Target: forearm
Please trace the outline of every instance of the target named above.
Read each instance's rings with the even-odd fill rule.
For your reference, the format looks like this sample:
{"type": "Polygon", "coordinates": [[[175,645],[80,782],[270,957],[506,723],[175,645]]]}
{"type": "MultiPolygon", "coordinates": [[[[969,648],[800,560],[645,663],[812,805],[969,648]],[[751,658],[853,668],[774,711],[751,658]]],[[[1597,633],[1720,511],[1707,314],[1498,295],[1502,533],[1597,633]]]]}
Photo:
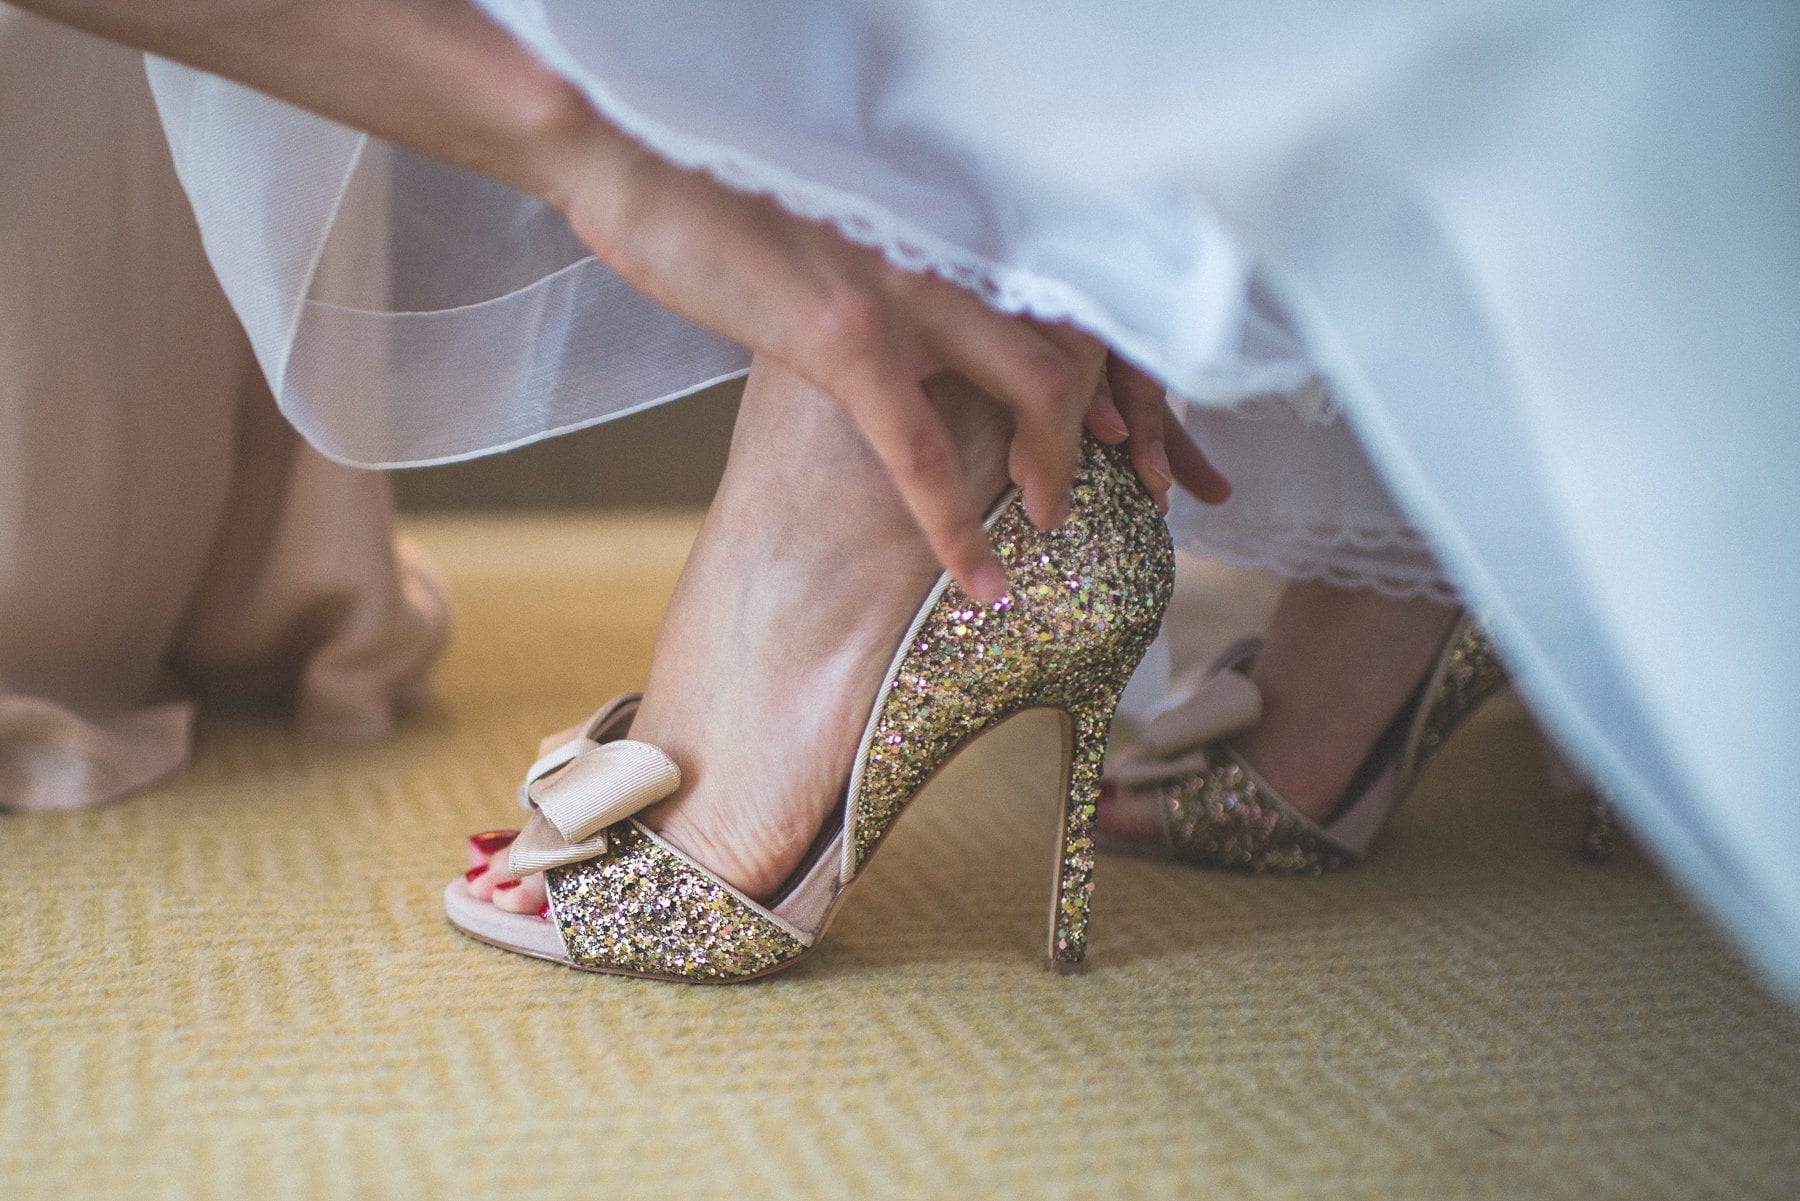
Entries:
{"type": "Polygon", "coordinates": [[[555,199],[562,164],[575,153],[591,168],[597,139],[617,151],[622,163],[635,157],[635,146],[595,114],[575,89],[539,63],[466,0],[10,0],[19,6],[125,44],[229,78],[343,123],[476,170],[544,198],[555,199]]]}
{"type": "Polygon", "coordinates": [[[1015,418],[1014,471],[1039,526],[1054,527],[1068,510],[1083,415],[1095,393],[1105,354],[1089,337],[999,313],[936,275],[912,273],[769,200],[732,191],[701,172],[683,170],[655,157],[592,110],[581,96],[461,0],[13,0],[46,15],[231,79],[400,144],[491,175],[545,200],[565,215],[574,234],[620,277],[687,319],[783,364],[844,404],[887,468],[942,561],[978,600],[997,601],[1006,579],[982,523],[987,496],[974,496],[921,383],[945,370],[960,373],[994,394],[1015,418]]]}

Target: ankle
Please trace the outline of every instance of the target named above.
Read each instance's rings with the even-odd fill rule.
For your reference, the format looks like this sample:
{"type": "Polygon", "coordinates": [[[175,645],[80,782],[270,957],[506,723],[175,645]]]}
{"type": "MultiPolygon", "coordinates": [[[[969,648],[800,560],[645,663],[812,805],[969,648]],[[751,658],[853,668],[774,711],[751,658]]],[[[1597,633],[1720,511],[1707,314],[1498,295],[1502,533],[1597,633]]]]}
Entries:
{"type": "MultiPolygon", "coordinates": [[[[760,359],[746,388],[724,479],[666,614],[634,736],[657,744],[682,766],[682,791],[642,815],[646,825],[752,898],[774,893],[791,874],[842,791],[852,755],[900,633],[939,573],[938,563],[886,473],[837,401],[760,359]]],[[[1003,486],[1008,427],[997,405],[971,387],[947,379],[931,381],[929,392],[951,430],[972,486],[994,496],[1003,486]]]]}
{"type": "Polygon", "coordinates": [[[1366,748],[1317,722],[1308,722],[1289,717],[1270,721],[1266,713],[1262,726],[1236,741],[1234,749],[1293,808],[1322,825],[1334,815],[1366,748]]]}
{"type": "Polygon", "coordinates": [[[1237,741],[1237,750],[1292,806],[1318,821],[1328,820],[1344,800],[1346,791],[1396,715],[1406,708],[1455,619],[1455,609],[1425,600],[1397,601],[1366,590],[1344,590],[1313,583],[1293,583],[1284,592],[1252,676],[1263,696],[1263,718],[1256,729],[1237,741]]]}

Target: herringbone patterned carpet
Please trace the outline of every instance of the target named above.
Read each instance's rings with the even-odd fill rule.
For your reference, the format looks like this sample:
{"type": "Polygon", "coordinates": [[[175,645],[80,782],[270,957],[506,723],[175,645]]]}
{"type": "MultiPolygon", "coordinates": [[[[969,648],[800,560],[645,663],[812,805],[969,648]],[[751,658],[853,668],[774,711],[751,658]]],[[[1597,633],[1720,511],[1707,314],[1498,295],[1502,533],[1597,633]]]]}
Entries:
{"type": "Polygon", "coordinates": [[[1241,880],[1123,859],[1102,864],[1092,971],[1068,980],[1040,969],[1051,823],[1042,800],[1055,775],[1027,718],[956,763],[908,818],[818,955],[794,971],[743,989],[698,989],[589,976],[519,959],[456,936],[441,921],[437,890],[462,865],[461,832],[512,821],[510,793],[537,737],[643,677],[656,616],[693,527],[687,519],[435,519],[419,532],[451,574],[463,624],[440,703],[384,745],[350,750],[301,745],[268,721],[215,720],[191,771],[154,793],[93,814],[4,818],[10,853],[0,917],[0,1196],[46,1198],[861,1196],[1768,1198],[1800,1196],[1800,1029],[1639,856],[1596,870],[1567,854],[1577,821],[1547,788],[1529,725],[1516,707],[1492,706],[1444,754],[1368,865],[1328,881],[1241,880]]]}

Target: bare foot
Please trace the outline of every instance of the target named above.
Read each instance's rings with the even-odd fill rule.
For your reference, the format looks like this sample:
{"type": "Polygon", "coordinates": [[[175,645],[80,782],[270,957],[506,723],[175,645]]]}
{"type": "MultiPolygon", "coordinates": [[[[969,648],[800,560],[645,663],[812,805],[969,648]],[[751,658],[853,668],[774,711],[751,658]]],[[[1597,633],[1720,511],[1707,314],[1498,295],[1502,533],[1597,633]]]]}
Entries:
{"type": "MultiPolygon", "coordinates": [[[[1424,677],[1455,620],[1455,608],[1424,600],[1395,601],[1370,590],[1344,590],[1313,582],[1295,582],[1285,588],[1252,673],[1263,697],[1263,718],[1255,729],[1233,741],[1234,748],[1295,808],[1320,823],[1332,818],[1358,769],[1424,677]]],[[[1152,796],[1106,789],[1098,818],[1105,831],[1136,842],[1158,836],[1159,828],[1152,796]]]]}
{"type": "Polygon", "coordinates": [[[465,883],[471,895],[480,900],[491,901],[496,907],[509,912],[547,916],[547,892],[543,873],[534,873],[522,879],[514,879],[507,867],[508,850],[518,830],[495,830],[471,836],[468,842],[469,868],[465,875],[465,883]]]}
{"type": "MultiPolygon", "coordinates": [[[[725,475],[663,622],[646,693],[631,736],[664,748],[683,769],[683,788],[642,816],[647,825],[751,897],[768,898],[792,875],[846,786],[851,760],[889,663],[911,618],[941,572],[935,557],[879,462],[836,401],[785,370],[760,361],[746,390],[725,475]]],[[[986,504],[1004,488],[1008,426],[998,407],[971,387],[946,381],[932,391],[962,455],[963,473],[986,504]]]]}
{"type": "MultiPolygon", "coordinates": [[[[639,815],[645,824],[751,898],[769,899],[794,872],[846,787],[852,758],[888,665],[908,624],[940,573],[936,559],[885,472],[839,404],[784,369],[758,358],[747,384],[724,477],[684,569],[660,629],[647,688],[630,736],[662,748],[682,768],[681,790],[639,815]]],[[[1008,425],[997,405],[970,386],[945,377],[929,389],[958,446],[965,478],[985,505],[1005,487],[1008,425]]],[[[539,913],[546,899],[541,875],[511,883],[500,847],[471,843],[470,892],[510,912],[539,913]]]]}

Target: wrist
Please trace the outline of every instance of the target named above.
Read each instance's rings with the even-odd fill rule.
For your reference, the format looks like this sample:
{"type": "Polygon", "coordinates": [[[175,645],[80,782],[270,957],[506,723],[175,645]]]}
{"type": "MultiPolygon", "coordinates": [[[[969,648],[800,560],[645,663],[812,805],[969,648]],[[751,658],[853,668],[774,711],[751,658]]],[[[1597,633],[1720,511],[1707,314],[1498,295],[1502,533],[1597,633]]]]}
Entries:
{"type": "Polygon", "coordinates": [[[530,182],[519,185],[561,213],[584,243],[610,263],[635,197],[643,192],[645,177],[664,165],[653,153],[598,112],[571,87],[572,111],[545,112],[533,120],[534,130],[521,165],[530,182]]]}

